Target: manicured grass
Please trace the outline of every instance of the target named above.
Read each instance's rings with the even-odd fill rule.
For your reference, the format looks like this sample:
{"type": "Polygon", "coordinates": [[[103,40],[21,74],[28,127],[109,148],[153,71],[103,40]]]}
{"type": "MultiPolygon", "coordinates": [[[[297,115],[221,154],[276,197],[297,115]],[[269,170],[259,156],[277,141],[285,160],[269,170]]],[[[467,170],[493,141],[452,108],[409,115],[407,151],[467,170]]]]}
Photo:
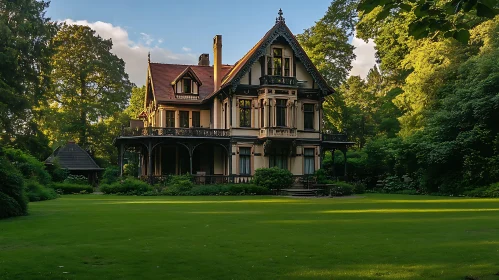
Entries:
{"type": "Polygon", "coordinates": [[[64,196],[58,200],[30,203],[30,216],[0,220],[0,279],[464,279],[465,275],[480,279],[499,279],[495,274],[499,272],[499,199],[477,199],[371,194],[359,199],[295,199],[275,197],[130,197],[91,195],[64,196]]]}

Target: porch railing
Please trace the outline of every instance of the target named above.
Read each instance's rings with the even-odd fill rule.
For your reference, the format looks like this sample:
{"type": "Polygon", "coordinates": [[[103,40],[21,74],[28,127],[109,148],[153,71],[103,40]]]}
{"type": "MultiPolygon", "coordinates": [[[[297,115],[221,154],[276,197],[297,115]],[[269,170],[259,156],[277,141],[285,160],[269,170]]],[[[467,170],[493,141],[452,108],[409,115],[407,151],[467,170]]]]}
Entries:
{"type": "Polygon", "coordinates": [[[323,141],[340,142],[347,142],[348,138],[347,139],[347,134],[340,134],[322,133],[322,139],[323,141]]]}
{"type": "Polygon", "coordinates": [[[127,127],[123,127],[121,132],[121,136],[178,136],[201,137],[230,137],[230,131],[227,129],[220,129],[198,128],[174,128],[152,127],[135,128],[127,127]]]}
{"type": "Polygon", "coordinates": [[[274,127],[269,127],[271,128],[261,128],[259,134],[260,138],[271,137],[297,137],[297,129],[295,128],[274,127]]]}
{"type": "MultiPolygon", "coordinates": [[[[198,185],[211,184],[217,184],[236,183],[240,184],[251,183],[253,176],[251,175],[192,175],[192,179],[193,183],[198,185]]],[[[161,176],[152,176],[150,177],[146,176],[142,176],[141,179],[150,183],[155,184],[168,181],[169,175],[163,175],[161,176]]]]}

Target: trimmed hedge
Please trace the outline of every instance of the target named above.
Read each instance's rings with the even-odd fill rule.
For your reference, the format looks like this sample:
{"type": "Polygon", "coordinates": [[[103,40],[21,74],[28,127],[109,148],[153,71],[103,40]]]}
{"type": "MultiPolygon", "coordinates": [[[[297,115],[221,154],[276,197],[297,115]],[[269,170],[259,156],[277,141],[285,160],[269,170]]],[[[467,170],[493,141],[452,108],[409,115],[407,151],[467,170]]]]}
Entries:
{"type": "Polygon", "coordinates": [[[293,183],[293,174],[289,170],[283,169],[276,167],[270,168],[260,168],[255,171],[253,182],[255,185],[264,187],[268,189],[283,189],[291,187],[293,183]]]}
{"type": "Polygon", "coordinates": [[[35,181],[32,180],[27,182],[26,187],[27,195],[29,199],[30,202],[39,201],[49,200],[57,198],[57,194],[54,189],[50,188],[47,188],[43,186],[39,183],[35,181]]]}
{"type": "Polygon", "coordinates": [[[465,195],[470,197],[497,198],[499,197],[499,182],[490,185],[486,187],[483,187],[471,190],[464,193],[465,195]]]}
{"type": "Polygon", "coordinates": [[[152,187],[147,183],[137,179],[131,178],[126,178],[126,179],[110,184],[102,184],[99,189],[105,194],[112,194],[133,195],[143,195],[144,193],[152,191],[152,187]]]}
{"type": "Polygon", "coordinates": [[[220,196],[225,195],[229,196],[246,195],[265,195],[270,194],[270,190],[264,187],[258,186],[251,184],[222,184],[218,185],[204,185],[194,186],[190,191],[172,193],[167,189],[162,194],[169,195],[173,195],[196,196],[220,196]]]}
{"type": "Polygon", "coordinates": [[[120,171],[118,166],[110,166],[106,168],[102,176],[102,178],[101,182],[104,184],[112,184],[118,181],[120,176],[120,171]]]}
{"type": "Polygon", "coordinates": [[[334,182],[335,186],[334,186],[330,188],[330,192],[331,196],[347,196],[353,194],[354,188],[355,187],[350,184],[345,182],[334,182]]]}
{"type": "Polygon", "coordinates": [[[74,194],[89,193],[93,193],[93,187],[89,185],[76,184],[72,183],[53,183],[52,187],[57,193],[64,194],[74,194]]]}

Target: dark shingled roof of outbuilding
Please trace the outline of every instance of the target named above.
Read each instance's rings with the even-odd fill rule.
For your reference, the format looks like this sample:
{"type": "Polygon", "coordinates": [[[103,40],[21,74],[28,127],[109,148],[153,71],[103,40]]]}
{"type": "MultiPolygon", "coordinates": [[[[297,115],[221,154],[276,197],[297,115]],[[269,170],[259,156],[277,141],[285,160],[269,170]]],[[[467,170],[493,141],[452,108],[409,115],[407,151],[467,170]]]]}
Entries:
{"type": "Polygon", "coordinates": [[[56,159],[62,168],[70,170],[102,170],[88,153],[74,142],[70,142],[65,145],[57,148],[52,155],[48,157],[45,161],[46,164],[53,164],[56,159]]]}

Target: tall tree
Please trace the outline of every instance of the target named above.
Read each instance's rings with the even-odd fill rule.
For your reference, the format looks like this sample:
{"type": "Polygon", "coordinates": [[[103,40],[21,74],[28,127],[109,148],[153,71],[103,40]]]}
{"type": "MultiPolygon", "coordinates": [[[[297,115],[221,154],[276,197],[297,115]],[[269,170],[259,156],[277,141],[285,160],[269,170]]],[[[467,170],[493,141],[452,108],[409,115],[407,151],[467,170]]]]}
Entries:
{"type": "Polygon", "coordinates": [[[139,87],[133,86],[132,91],[130,99],[128,106],[125,111],[125,115],[126,114],[131,118],[137,118],[140,113],[144,110],[145,90],[145,86],[139,87]]]}
{"type": "Polygon", "coordinates": [[[94,30],[86,26],[72,25],[63,25],[53,41],[53,45],[56,51],[51,62],[53,69],[51,76],[53,86],[50,93],[49,106],[45,107],[45,118],[43,122],[53,141],[60,142],[75,139],[82,146],[88,148],[91,144],[98,145],[98,140],[90,143],[89,139],[93,125],[117,112],[125,109],[131,91],[132,85],[125,71],[125,64],[123,60],[111,53],[112,41],[106,40],[95,34],[94,30]]]}
{"type": "Polygon", "coordinates": [[[11,1],[7,0],[0,0],[0,140],[3,145],[19,139],[29,137],[32,133],[36,139],[39,132],[36,126],[32,122],[37,113],[32,110],[43,98],[49,85],[48,73],[50,73],[50,59],[51,53],[50,42],[57,31],[57,25],[44,15],[49,3],[44,1],[26,0],[11,1]]]}
{"type": "Polygon", "coordinates": [[[339,0],[332,3],[324,17],[317,21],[313,27],[307,29],[301,34],[297,35],[297,39],[305,50],[312,61],[319,71],[325,78],[333,88],[338,88],[347,77],[352,67],[351,63],[355,56],[353,52],[354,48],[349,42],[349,38],[353,33],[353,28],[356,23],[356,15],[355,8],[358,1],[346,0],[339,0]]]}

